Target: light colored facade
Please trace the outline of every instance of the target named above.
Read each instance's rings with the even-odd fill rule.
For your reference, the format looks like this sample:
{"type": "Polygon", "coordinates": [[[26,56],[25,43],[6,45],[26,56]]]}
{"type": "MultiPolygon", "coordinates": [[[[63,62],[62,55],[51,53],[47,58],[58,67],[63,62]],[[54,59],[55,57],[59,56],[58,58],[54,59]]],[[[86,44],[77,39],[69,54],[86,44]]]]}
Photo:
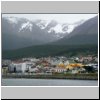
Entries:
{"type": "Polygon", "coordinates": [[[69,61],[68,60],[65,62],[64,63],[65,66],[69,65],[69,61]]]}
{"type": "Polygon", "coordinates": [[[32,68],[28,71],[31,73],[34,73],[39,71],[38,68],[32,68]]]}
{"type": "Polygon", "coordinates": [[[61,62],[58,60],[51,60],[50,64],[51,62],[51,65],[55,65],[55,66],[59,64],[61,62]]]}
{"type": "Polygon", "coordinates": [[[78,73],[80,71],[76,70],[72,70],[71,73],[74,74],[78,73]]]}
{"type": "Polygon", "coordinates": [[[62,68],[56,67],[54,70],[54,72],[60,73],[68,71],[64,68],[62,68]]]}
{"type": "Polygon", "coordinates": [[[20,72],[24,73],[26,71],[27,65],[26,63],[11,63],[9,66],[9,71],[12,72],[20,72]]]}

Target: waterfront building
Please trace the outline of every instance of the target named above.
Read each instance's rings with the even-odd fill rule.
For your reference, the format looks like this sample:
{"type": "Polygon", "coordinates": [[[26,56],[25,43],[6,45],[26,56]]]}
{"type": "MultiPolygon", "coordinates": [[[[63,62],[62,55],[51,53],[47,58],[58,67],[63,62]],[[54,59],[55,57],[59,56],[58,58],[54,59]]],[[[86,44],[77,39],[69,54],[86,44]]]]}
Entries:
{"type": "Polygon", "coordinates": [[[10,64],[9,67],[9,72],[16,72],[14,73],[20,72],[24,73],[27,69],[27,63],[23,62],[14,62],[10,64]]]}
{"type": "Polygon", "coordinates": [[[68,70],[66,68],[56,67],[55,69],[54,67],[54,72],[61,73],[66,72],[68,70]]]}

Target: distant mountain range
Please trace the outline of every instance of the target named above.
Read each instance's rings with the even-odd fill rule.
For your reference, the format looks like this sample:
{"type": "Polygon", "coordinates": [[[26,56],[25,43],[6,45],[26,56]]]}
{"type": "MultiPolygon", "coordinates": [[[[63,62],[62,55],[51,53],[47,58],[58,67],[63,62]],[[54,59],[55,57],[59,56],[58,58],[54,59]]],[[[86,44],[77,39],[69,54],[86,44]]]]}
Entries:
{"type": "Polygon", "coordinates": [[[41,45],[49,43],[54,42],[68,36],[75,28],[79,26],[86,21],[83,20],[80,20],[79,22],[71,24],[67,23],[58,23],[57,21],[53,20],[49,21],[45,20],[40,20],[42,19],[32,21],[25,18],[9,17],[3,17],[2,20],[2,49],[5,50],[10,50],[22,48],[27,47],[34,45],[41,45]]]}
{"type": "Polygon", "coordinates": [[[47,22],[43,20],[37,20],[33,22],[26,19],[21,19],[17,18],[14,19],[2,18],[2,45],[3,49],[2,54],[3,59],[7,58],[8,59],[15,59],[25,57],[36,56],[34,57],[53,56],[65,55],[67,56],[82,55],[82,54],[86,55],[91,54],[97,55],[98,47],[98,16],[95,17],[88,20],[83,23],[79,22],[78,24],[74,24],[72,25],[73,29],[67,28],[71,26],[68,24],[59,24],[55,21],[54,20],[49,22],[47,22]],[[55,28],[59,26],[58,30],[55,28]],[[69,31],[70,29],[70,33],[69,31]],[[59,29],[60,28],[62,29],[59,29]]]}

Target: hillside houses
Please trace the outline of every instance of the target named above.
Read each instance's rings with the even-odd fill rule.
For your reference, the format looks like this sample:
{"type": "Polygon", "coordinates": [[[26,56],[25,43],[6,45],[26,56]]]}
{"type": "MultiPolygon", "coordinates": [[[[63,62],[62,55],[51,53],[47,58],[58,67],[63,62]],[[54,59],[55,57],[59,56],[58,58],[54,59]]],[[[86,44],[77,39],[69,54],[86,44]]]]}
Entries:
{"type": "Polygon", "coordinates": [[[10,60],[4,59],[6,60],[2,60],[2,66],[9,66],[7,65],[11,64],[11,60],[10,60]]]}
{"type": "Polygon", "coordinates": [[[86,55],[88,56],[83,56],[77,57],[74,59],[76,62],[80,62],[86,64],[93,63],[97,63],[98,61],[98,57],[96,57],[93,55],[86,55]]]}
{"type": "Polygon", "coordinates": [[[84,58],[80,57],[82,58],[77,57],[77,59],[79,62],[75,62],[74,60],[76,60],[76,58],[74,57],[70,58],[64,57],[45,57],[39,58],[31,57],[29,58],[24,58],[17,60],[10,61],[8,60],[3,60],[2,67],[2,73],[74,73],[72,74],[77,73],[85,73],[86,71],[84,66],[91,66],[97,73],[98,69],[98,64],[96,63],[89,63],[89,62],[85,64],[86,63],[81,62],[85,59],[89,59],[91,62],[92,58],[93,57],[82,57],[84,58]]]}

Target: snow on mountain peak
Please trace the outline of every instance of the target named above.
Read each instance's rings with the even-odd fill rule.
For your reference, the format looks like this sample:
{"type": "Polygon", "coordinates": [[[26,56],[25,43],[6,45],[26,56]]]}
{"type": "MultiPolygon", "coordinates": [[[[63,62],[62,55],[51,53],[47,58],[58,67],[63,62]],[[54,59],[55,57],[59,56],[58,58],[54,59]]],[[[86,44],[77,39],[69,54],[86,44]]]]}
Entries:
{"type": "Polygon", "coordinates": [[[49,21],[43,20],[38,20],[38,22],[36,22],[36,25],[42,29],[45,29],[49,23],[49,21]]]}
{"type": "Polygon", "coordinates": [[[67,32],[70,33],[74,30],[75,26],[76,25],[69,25],[68,28],[67,32]]]}
{"type": "Polygon", "coordinates": [[[27,22],[22,24],[21,28],[18,30],[20,31],[24,29],[29,28],[30,31],[32,31],[32,26],[33,26],[29,21],[27,22]]]}
{"type": "Polygon", "coordinates": [[[63,38],[66,34],[70,34],[75,28],[76,27],[84,23],[85,21],[86,20],[81,20],[77,22],[73,23],[58,23],[57,21],[53,20],[43,20],[41,19],[33,20],[31,24],[31,21],[27,19],[23,19],[23,22],[22,19],[20,19],[16,17],[6,17],[6,18],[9,22],[15,24],[12,26],[14,26],[19,22],[21,22],[19,30],[19,32],[27,29],[30,31],[32,31],[33,27],[33,23],[35,23],[35,25],[37,25],[40,29],[44,30],[48,33],[54,33],[54,35],[58,38],[63,38]]]}
{"type": "Polygon", "coordinates": [[[66,34],[67,32],[67,34],[71,33],[74,29],[76,27],[84,23],[86,21],[82,20],[79,20],[81,21],[71,24],[66,23],[62,24],[64,23],[59,23],[55,26],[50,28],[48,31],[48,33],[55,32],[55,34],[60,34],[58,33],[66,34]]]}
{"type": "Polygon", "coordinates": [[[55,31],[56,35],[58,33],[64,33],[66,32],[62,31],[62,25],[60,24],[58,24],[54,27],[50,28],[50,30],[48,30],[48,33],[50,33],[54,31],[55,31]]]}
{"type": "Polygon", "coordinates": [[[50,28],[50,30],[48,30],[48,33],[50,33],[54,31],[56,35],[57,34],[61,33],[64,34],[69,33],[73,31],[74,27],[74,25],[66,24],[60,24],[62,23],[58,24],[54,27],[50,28]]]}
{"type": "Polygon", "coordinates": [[[15,17],[6,17],[6,19],[8,19],[10,23],[14,23],[17,24],[17,18],[15,17]]]}

